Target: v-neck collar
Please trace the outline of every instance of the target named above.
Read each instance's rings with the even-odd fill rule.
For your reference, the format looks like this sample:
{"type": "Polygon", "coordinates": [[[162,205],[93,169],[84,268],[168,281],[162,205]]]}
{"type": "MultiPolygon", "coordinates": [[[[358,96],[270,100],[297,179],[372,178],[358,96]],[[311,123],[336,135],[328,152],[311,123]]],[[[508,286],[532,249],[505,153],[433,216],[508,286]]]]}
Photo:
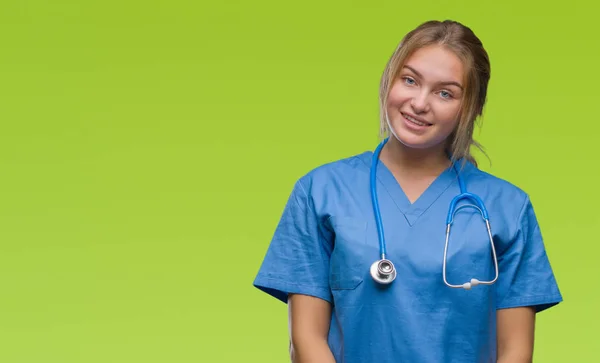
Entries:
{"type": "MultiPolygon", "coordinates": [[[[414,203],[411,203],[406,194],[392,173],[381,160],[378,162],[376,176],[378,183],[377,188],[387,192],[396,206],[403,215],[410,226],[413,226],[417,221],[450,186],[454,183],[458,184],[457,175],[453,167],[447,168],[439,175],[435,179],[418,198],[414,203]]],[[[369,151],[364,154],[363,162],[365,162],[370,170],[373,154],[374,153],[369,151]]]]}

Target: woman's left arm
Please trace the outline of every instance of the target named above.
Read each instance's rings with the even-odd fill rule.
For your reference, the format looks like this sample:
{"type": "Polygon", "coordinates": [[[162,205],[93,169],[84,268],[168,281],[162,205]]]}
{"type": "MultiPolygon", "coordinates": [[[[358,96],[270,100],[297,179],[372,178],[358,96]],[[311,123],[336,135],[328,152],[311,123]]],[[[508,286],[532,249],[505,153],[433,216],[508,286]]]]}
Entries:
{"type": "Polygon", "coordinates": [[[520,307],[516,308],[507,308],[497,310],[497,338],[498,354],[497,363],[531,363],[533,358],[534,335],[535,325],[535,309],[528,307],[520,307]]]}

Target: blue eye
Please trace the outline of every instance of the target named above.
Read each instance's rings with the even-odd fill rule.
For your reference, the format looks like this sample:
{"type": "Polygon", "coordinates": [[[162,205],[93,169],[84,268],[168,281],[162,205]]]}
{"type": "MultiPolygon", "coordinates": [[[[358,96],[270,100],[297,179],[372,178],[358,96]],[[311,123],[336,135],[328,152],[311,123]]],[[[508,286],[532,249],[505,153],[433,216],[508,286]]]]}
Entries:
{"type": "Polygon", "coordinates": [[[414,80],[408,77],[403,78],[405,79],[405,83],[411,85],[412,85],[416,82],[414,80]]]}
{"type": "Polygon", "coordinates": [[[441,91],[440,94],[442,97],[443,98],[451,98],[451,94],[446,91],[441,91]]]}

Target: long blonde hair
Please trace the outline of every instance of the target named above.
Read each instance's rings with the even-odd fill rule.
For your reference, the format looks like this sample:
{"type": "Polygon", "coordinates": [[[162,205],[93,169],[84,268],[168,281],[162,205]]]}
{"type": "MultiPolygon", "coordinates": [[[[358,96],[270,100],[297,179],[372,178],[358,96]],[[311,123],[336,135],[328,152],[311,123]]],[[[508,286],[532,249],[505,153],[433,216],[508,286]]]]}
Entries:
{"type": "Polygon", "coordinates": [[[381,79],[379,96],[380,110],[380,136],[385,136],[389,134],[388,124],[386,119],[387,101],[390,89],[407,59],[418,49],[435,44],[444,46],[455,53],[462,61],[466,70],[465,81],[466,86],[463,95],[458,125],[448,139],[448,152],[454,161],[462,158],[477,165],[476,161],[471,152],[471,146],[476,146],[484,155],[485,152],[481,144],[474,140],[473,135],[476,120],[482,115],[487,95],[487,90],[491,69],[488,55],[480,40],[471,29],[458,22],[450,20],[443,21],[430,21],[423,23],[406,35],[401,41],[386,65],[381,79]]]}

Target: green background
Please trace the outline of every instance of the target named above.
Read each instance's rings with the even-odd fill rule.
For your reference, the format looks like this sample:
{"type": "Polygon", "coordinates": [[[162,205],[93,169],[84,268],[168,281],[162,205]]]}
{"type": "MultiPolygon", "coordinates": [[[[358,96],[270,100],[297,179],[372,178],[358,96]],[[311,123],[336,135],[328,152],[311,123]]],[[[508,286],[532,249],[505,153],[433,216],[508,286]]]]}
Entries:
{"type": "Polygon", "coordinates": [[[591,2],[493,1],[311,1],[297,2],[265,1],[46,1],[4,0],[0,4],[0,308],[0,362],[105,362],[283,362],[287,360],[287,307],[253,288],[252,283],[294,181],[314,166],[376,147],[378,126],[377,101],[379,76],[402,35],[425,20],[450,18],[466,23],[481,37],[491,57],[493,72],[483,127],[476,137],[485,145],[493,163],[480,157],[480,167],[512,182],[531,194],[565,303],[538,316],[535,362],[597,362],[600,293],[597,287],[599,245],[598,111],[599,57],[596,25],[598,11],[591,2]]]}

